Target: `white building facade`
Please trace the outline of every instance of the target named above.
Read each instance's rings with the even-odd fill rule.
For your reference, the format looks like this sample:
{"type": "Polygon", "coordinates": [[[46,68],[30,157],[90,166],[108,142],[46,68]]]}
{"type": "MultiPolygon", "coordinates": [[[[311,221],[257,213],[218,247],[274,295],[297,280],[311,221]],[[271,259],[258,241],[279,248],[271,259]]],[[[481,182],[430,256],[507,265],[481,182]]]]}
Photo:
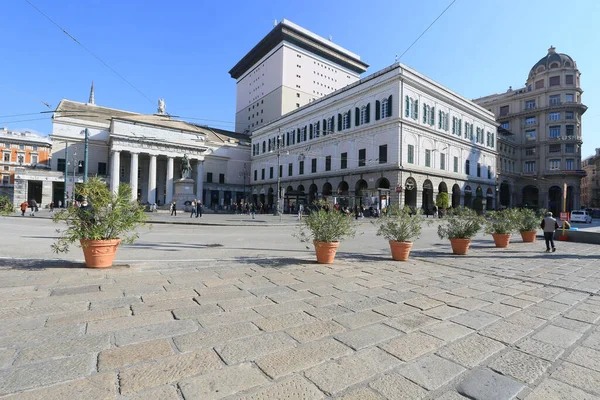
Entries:
{"type": "Polygon", "coordinates": [[[361,61],[359,56],[285,19],[278,24],[249,52],[229,71],[232,78],[236,79],[236,132],[250,132],[265,124],[270,122],[289,112],[359,80],[361,73],[365,72],[368,65],[361,61]]]}
{"type": "Polygon", "coordinates": [[[496,207],[496,124],[493,114],[404,65],[398,63],[287,114],[252,133],[252,168],[253,200],[258,203],[276,204],[278,177],[283,210],[293,209],[295,205],[323,199],[340,205],[384,208],[390,203],[432,210],[437,192],[448,192],[452,206],[472,206],[477,196],[489,210],[496,207]]]}

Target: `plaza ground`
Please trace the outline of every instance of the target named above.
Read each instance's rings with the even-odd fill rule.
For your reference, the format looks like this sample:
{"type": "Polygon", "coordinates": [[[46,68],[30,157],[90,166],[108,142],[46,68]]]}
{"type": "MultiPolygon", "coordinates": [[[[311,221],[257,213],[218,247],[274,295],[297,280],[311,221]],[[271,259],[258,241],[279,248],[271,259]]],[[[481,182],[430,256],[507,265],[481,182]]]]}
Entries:
{"type": "Polygon", "coordinates": [[[387,245],[367,219],[359,221],[363,234],[342,243],[335,265],[316,265],[313,252],[291,236],[296,224],[293,217],[257,216],[256,220],[230,215],[207,215],[199,226],[155,223],[151,230],[141,229],[138,244],[120,248],[116,268],[105,270],[83,269],[79,248],[59,257],[49,251],[57,226],[46,218],[1,218],[0,280],[0,396],[18,399],[80,398],[93,399],[279,399],[283,398],[404,399],[509,399],[591,399],[600,398],[600,271],[600,246],[558,241],[556,253],[545,254],[543,243],[526,244],[516,234],[508,249],[495,249],[489,235],[475,238],[468,256],[452,256],[448,242],[438,240],[435,225],[426,227],[408,262],[391,262],[387,245]]]}

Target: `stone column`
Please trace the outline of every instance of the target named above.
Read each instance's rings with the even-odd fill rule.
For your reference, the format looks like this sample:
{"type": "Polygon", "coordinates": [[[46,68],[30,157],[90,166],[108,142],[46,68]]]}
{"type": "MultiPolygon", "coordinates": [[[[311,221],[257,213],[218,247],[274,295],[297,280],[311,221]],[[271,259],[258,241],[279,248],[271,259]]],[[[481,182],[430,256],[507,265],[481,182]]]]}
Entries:
{"type": "Polygon", "coordinates": [[[111,190],[117,194],[120,181],[120,151],[113,150],[111,158],[111,190]]]}
{"type": "Polygon", "coordinates": [[[138,183],[138,166],[139,164],[138,159],[139,153],[131,152],[130,175],[130,184],[132,193],[131,194],[131,201],[137,201],[138,183]]]}
{"type": "Polygon", "coordinates": [[[174,167],[174,158],[172,157],[168,157],[167,163],[166,186],[166,204],[170,204],[172,202],[173,198],[173,187],[174,181],[173,183],[174,167]]]}
{"type": "Polygon", "coordinates": [[[202,202],[203,186],[203,166],[204,158],[202,158],[197,160],[196,167],[197,171],[196,172],[196,198],[200,201],[202,202]]]}
{"type": "Polygon", "coordinates": [[[157,155],[150,155],[149,169],[148,192],[148,196],[147,201],[151,204],[156,202],[156,185],[157,155]]]}

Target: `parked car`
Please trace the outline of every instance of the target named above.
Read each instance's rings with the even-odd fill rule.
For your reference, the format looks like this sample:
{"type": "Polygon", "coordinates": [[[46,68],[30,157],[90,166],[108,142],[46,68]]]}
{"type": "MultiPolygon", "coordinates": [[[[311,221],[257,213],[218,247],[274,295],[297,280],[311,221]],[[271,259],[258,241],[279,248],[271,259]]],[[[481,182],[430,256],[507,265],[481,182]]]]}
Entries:
{"type": "Polygon", "coordinates": [[[570,218],[570,222],[592,223],[592,218],[588,213],[586,210],[573,210],[571,213],[570,218]]]}

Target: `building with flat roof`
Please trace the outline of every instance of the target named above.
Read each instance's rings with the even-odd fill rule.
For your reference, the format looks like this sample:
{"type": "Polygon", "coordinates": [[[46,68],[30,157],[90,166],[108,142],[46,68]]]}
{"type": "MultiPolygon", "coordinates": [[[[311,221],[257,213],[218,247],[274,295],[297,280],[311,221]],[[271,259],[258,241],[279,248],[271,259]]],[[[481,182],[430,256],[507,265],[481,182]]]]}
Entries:
{"type": "Polygon", "coordinates": [[[285,19],[278,24],[229,71],[230,76],[236,80],[236,131],[249,133],[289,112],[359,80],[360,74],[366,71],[368,65],[362,61],[359,56],[326,39],[319,36],[285,19]]]}
{"type": "Polygon", "coordinates": [[[515,169],[510,169],[502,162],[499,166],[500,198],[505,199],[501,203],[506,206],[524,206],[548,209],[557,215],[562,209],[564,190],[566,184],[566,205],[567,211],[580,208],[580,180],[586,173],[582,167],[581,156],[582,133],[581,118],[587,108],[582,102],[581,96],[583,92],[580,85],[580,72],[575,61],[568,55],[556,52],[555,47],[550,47],[547,54],[543,57],[530,69],[525,86],[515,90],[511,88],[505,93],[486,96],[472,101],[494,113],[501,128],[510,133],[516,146],[515,169]]]}

